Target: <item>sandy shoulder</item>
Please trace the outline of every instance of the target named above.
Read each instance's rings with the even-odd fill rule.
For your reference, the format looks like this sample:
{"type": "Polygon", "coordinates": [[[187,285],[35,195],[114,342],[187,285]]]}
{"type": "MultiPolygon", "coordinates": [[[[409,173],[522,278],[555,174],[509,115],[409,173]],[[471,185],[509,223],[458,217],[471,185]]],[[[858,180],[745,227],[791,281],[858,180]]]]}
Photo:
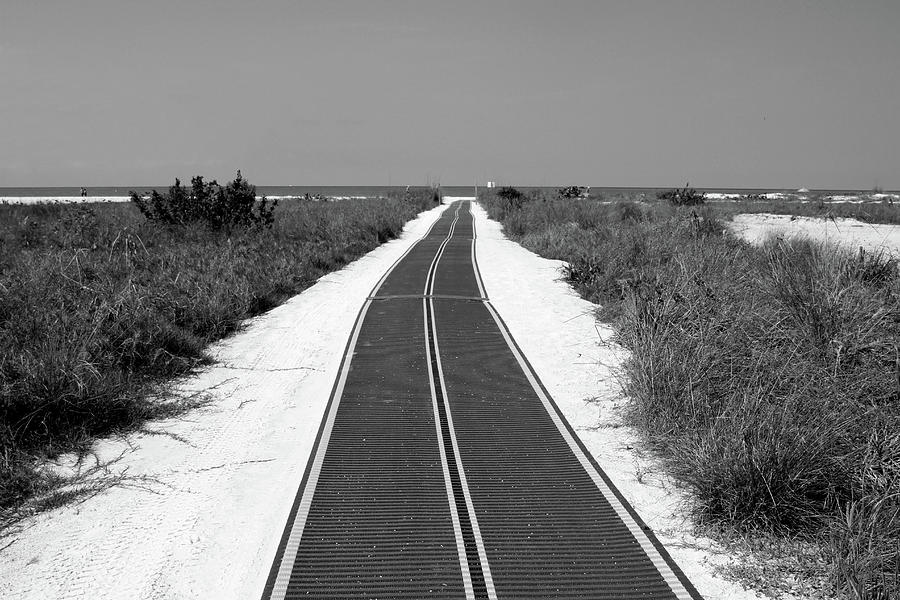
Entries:
{"type": "Polygon", "coordinates": [[[873,224],[846,218],[829,219],[762,213],[758,214],[737,214],[727,226],[736,234],[753,244],[759,244],[769,237],[775,236],[784,238],[801,236],[825,242],[838,244],[856,252],[861,247],[870,252],[877,252],[881,251],[896,257],[900,257],[900,226],[888,224],[873,224]]]}
{"type": "Polygon", "coordinates": [[[247,323],[246,329],[214,346],[212,353],[220,363],[182,384],[186,393],[206,390],[210,404],[174,420],[150,423],[151,432],[96,443],[95,452],[101,462],[121,456],[109,472],[126,476],[124,483],[81,503],[44,513],[25,522],[24,529],[0,545],[12,544],[0,553],[0,598],[45,600],[61,598],[120,599],[214,598],[218,600],[258,598],[262,590],[321,421],[347,340],[360,307],[384,271],[426,232],[444,208],[438,206],[408,223],[401,238],[384,244],[342,270],[329,274],[290,301],[247,323]]]}
{"type": "Polygon", "coordinates": [[[580,298],[561,278],[562,261],[544,259],[505,238],[499,223],[489,220],[481,206],[475,206],[477,242],[476,255],[487,293],[531,364],[566,417],[597,462],[663,543],[674,559],[706,599],[750,600],[763,597],[715,574],[715,567],[728,565],[732,558],[710,539],[694,536],[685,508],[689,499],[662,477],[660,468],[638,451],[640,445],[634,432],[622,424],[621,407],[625,404],[616,373],[625,351],[610,342],[613,331],[595,322],[593,314],[597,306],[580,298]]]}

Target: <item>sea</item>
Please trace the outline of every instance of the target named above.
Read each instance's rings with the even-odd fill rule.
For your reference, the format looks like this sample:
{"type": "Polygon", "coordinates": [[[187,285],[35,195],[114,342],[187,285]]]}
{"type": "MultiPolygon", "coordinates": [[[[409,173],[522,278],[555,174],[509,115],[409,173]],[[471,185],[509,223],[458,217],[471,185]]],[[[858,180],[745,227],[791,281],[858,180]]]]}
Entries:
{"type": "MultiPolygon", "coordinates": [[[[275,198],[303,197],[307,194],[314,197],[341,198],[371,198],[387,196],[388,192],[405,189],[397,186],[269,186],[257,186],[257,195],[275,198]]],[[[81,187],[0,187],[0,202],[31,204],[56,200],[81,201],[81,187]]],[[[147,194],[154,189],[161,192],[167,190],[167,186],[99,186],[86,188],[86,201],[126,201],[132,191],[142,195],[147,194]]],[[[611,197],[626,195],[633,197],[654,197],[658,192],[668,188],[644,187],[592,187],[590,193],[611,197]]],[[[755,194],[788,194],[795,195],[799,191],[794,189],[762,188],[697,188],[698,191],[725,196],[755,194]]],[[[830,195],[844,197],[857,196],[871,192],[858,190],[836,190],[812,189],[803,190],[803,194],[822,196],[830,195]]],[[[474,196],[474,185],[462,186],[440,186],[444,196],[474,196]]],[[[521,186],[520,191],[543,190],[554,192],[558,187],[535,187],[521,186]]]]}

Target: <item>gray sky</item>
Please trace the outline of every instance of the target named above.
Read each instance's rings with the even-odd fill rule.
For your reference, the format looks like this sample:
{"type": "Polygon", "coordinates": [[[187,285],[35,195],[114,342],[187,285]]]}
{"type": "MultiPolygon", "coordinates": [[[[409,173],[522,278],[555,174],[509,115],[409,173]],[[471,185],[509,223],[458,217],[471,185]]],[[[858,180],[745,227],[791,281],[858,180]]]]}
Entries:
{"type": "Polygon", "coordinates": [[[520,185],[671,186],[687,182],[704,187],[900,188],[900,3],[896,0],[733,0],[641,2],[493,0],[317,1],[0,0],[0,186],[163,184],[199,173],[225,180],[238,168],[259,185],[400,185],[438,179],[449,186],[493,179],[520,185]]]}

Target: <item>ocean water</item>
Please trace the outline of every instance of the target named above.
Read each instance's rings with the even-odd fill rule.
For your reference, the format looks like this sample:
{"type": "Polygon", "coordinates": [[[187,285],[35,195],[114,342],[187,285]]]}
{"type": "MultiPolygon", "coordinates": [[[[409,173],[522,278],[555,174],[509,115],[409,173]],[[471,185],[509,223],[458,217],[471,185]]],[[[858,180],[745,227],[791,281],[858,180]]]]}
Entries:
{"type": "MultiPolygon", "coordinates": [[[[301,197],[306,194],[330,197],[374,197],[385,196],[391,190],[399,191],[404,187],[376,186],[257,186],[257,194],[272,197],[301,197]]],[[[42,199],[55,198],[80,198],[80,187],[0,187],[0,200],[29,203],[29,198],[39,203],[42,199]]],[[[85,188],[89,199],[123,199],[129,197],[131,190],[143,195],[153,190],[165,191],[169,186],[101,186],[85,188]]],[[[656,193],[667,188],[643,187],[591,187],[591,193],[614,197],[622,195],[644,195],[648,197],[655,197],[656,193]]],[[[760,188],[697,188],[698,191],[723,194],[750,194],[797,193],[792,189],[760,188]]],[[[474,186],[441,186],[443,194],[449,196],[474,196],[474,186]]],[[[836,195],[857,195],[868,192],[857,190],[836,190],[812,189],[807,194],[836,195]]],[[[535,190],[546,190],[554,193],[557,187],[519,187],[522,191],[535,190]]]]}
{"type": "MultiPolygon", "coordinates": [[[[329,197],[374,197],[383,196],[392,190],[402,190],[402,187],[376,186],[257,186],[257,195],[276,196],[281,197],[288,196],[321,195],[329,197]]],[[[0,187],[0,198],[29,198],[80,197],[80,187],[0,187]]],[[[89,197],[104,197],[109,198],[129,196],[131,191],[143,194],[155,190],[162,192],[168,189],[168,184],[164,186],[102,186],[85,188],[89,197]]],[[[473,186],[449,186],[442,188],[445,195],[473,195],[473,186]]]]}

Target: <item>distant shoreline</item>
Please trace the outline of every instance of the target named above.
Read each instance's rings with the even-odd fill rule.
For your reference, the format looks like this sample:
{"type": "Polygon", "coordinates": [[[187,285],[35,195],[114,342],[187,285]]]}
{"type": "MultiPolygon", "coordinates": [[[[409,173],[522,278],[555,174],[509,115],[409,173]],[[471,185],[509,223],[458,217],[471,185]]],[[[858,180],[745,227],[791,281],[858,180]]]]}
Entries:
{"type": "MultiPolygon", "coordinates": [[[[351,186],[257,185],[257,194],[269,197],[301,197],[306,194],[330,197],[370,197],[384,195],[388,192],[405,189],[407,185],[391,186],[378,185],[362,186],[351,186]]],[[[900,194],[898,190],[844,189],[812,189],[801,191],[797,188],[761,187],[757,188],[713,187],[696,187],[698,191],[710,194],[748,195],[767,194],[850,195],[871,195],[875,193],[900,194]]],[[[81,198],[80,186],[0,186],[0,199],[19,198],[81,198]]],[[[131,191],[143,194],[156,190],[163,193],[169,186],[86,186],[88,198],[129,198],[131,191]]],[[[592,186],[590,191],[601,194],[652,194],[673,187],[592,186]]],[[[446,185],[440,186],[446,196],[471,196],[475,185],[446,185]]],[[[554,191],[562,186],[517,186],[521,191],[540,190],[554,191]]],[[[428,186],[410,186],[417,189],[428,186]]],[[[583,186],[585,182],[573,182],[583,186]]]]}
{"type": "MultiPolygon", "coordinates": [[[[130,201],[130,196],[5,196],[0,196],[0,205],[4,204],[27,205],[60,203],[65,204],[111,203],[126,202],[130,201]]],[[[341,200],[375,198],[379,196],[328,196],[323,200],[341,200]]],[[[303,198],[303,194],[280,196],[270,195],[264,196],[270,200],[278,200],[303,198]]],[[[258,194],[257,199],[261,199],[264,197],[258,194]]],[[[320,197],[312,199],[322,200],[324,198],[320,197]]]]}
{"type": "MultiPolygon", "coordinates": [[[[860,203],[890,200],[900,200],[900,191],[824,190],[745,189],[733,188],[696,188],[707,195],[707,200],[713,202],[726,202],[741,199],[777,200],[807,202],[815,201],[860,203]]],[[[107,187],[87,188],[87,196],[80,196],[80,188],[0,188],[0,204],[25,205],[59,203],[105,203],[129,201],[131,189],[143,195],[148,194],[153,190],[165,191],[166,188],[137,187],[131,188],[120,188],[107,187]]],[[[257,186],[258,197],[281,200],[301,198],[307,195],[314,199],[342,200],[384,197],[391,191],[402,190],[406,186],[257,186]]],[[[655,198],[657,193],[668,188],[591,187],[592,194],[610,197],[623,196],[632,199],[655,198]]],[[[441,186],[444,195],[471,195],[474,186],[441,186]]],[[[519,190],[543,190],[555,193],[556,187],[523,187],[519,190]]]]}

